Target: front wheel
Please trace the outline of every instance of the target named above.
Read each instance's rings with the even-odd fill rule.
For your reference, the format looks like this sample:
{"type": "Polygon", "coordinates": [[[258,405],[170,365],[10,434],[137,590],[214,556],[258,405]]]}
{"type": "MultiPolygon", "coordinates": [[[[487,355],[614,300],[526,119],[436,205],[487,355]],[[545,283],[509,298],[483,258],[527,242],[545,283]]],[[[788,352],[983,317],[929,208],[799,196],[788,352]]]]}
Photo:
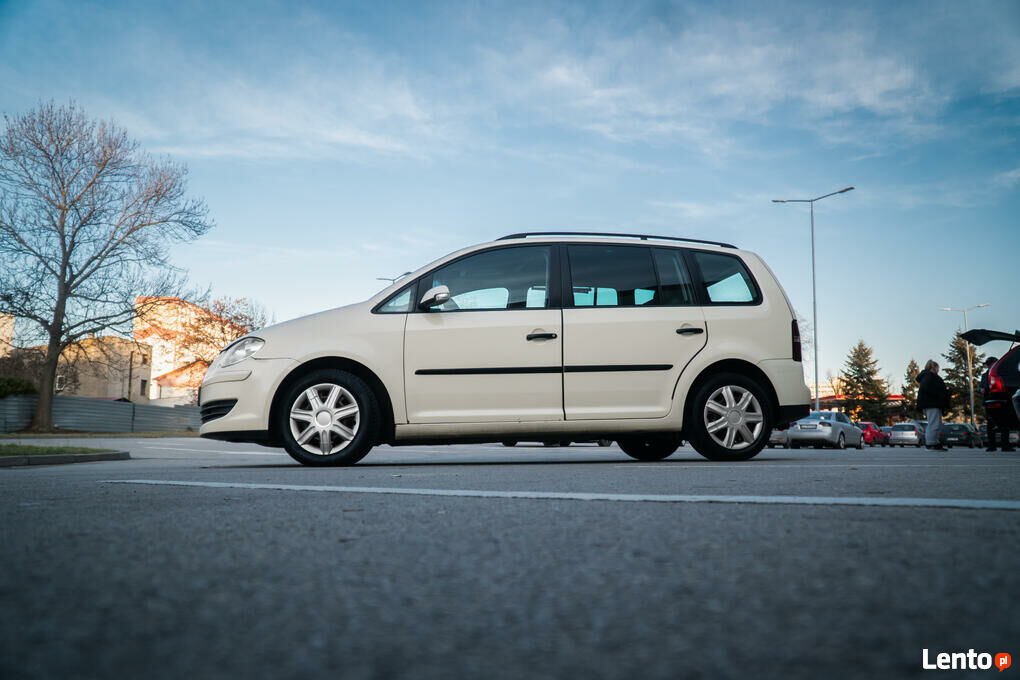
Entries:
{"type": "Polygon", "coordinates": [[[277,430],[289,455],[302,464],[313,466],[330,466],[353,465],[364,457],[373,446],[380,423],[380,412],[375,395],[369,386],[356,375],[338,369],[320,369],[307,374],[288,387],[281,398],[282,407],[277,417],[277,430]]]}
{"type": "Polygon", "coordinates": [[[766,392],[757,382],[743,375],[730,373],[722,373],[712,377],[698,389],[693,398],[687,421],[688,438],[696,451],[707,459],[715,461],[739,461],[748,460],[758,454],[765,446],[772,430],[771,405],[766,392]]]}
{"type": "Polygon", "coordinates": [[[658,434],[641,437],[628,437],[617,440],[618,445],[627,454],[633,458],[643,461],[659,461],[668,457],[678,449],[682,442],[681,436],[670,433],[668,434],[658,434]]]}

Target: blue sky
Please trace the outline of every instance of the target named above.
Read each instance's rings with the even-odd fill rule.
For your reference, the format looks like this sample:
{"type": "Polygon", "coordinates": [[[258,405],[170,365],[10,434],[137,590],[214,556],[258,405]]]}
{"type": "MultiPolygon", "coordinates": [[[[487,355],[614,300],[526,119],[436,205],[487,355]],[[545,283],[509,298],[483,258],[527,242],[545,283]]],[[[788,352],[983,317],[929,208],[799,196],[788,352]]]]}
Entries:
{"type": "Polygon", "coordinates": [[[214,294],[254,298],[281,320],[366,298],[383,285],[375,277],[398,275],[462,246],[518,231],[556,229],[642,232],[729,241],[761,254],[779,277],[801,316],[812,316],[808,206],[772,204],[772,198],[812,198],[852,184],[857,190],[815,204],[821,374],[838,372],[852,344],[861,338],[874,348],[883,373],[898,387],[908,361],[940,356],[963,317],[939,308],[990,304],[970,314],[971,327],[1020,328],[1020,2],[986,2],[438,3],[284,2],[0,2],[0,112],[17,113],[45,100],[76,101],[95,117],[114,119],[154,154],[168,154],[189,166],[191,194],[205,198],[218,225],[207,236],[173,254],[199,286],[211,285],[214,294]]]}

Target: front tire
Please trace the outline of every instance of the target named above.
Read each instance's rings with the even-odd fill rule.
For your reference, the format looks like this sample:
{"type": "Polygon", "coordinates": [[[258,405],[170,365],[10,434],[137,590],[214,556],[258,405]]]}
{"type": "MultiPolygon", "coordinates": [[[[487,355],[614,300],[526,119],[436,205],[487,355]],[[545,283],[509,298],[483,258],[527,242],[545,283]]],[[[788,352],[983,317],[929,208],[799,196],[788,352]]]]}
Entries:
{"type": "Polygon", "coordinates": [[[693,398],[688,416],[687,437],[695,450],[707,459],[715,461],[742,461],[751,459],[765,447],[772,430],[771,404],[766,392],[757,382],[743,375],[731,373],[721,373],[712,377],[698,389],[693,398]]]}
{"type": "Polygon", "coordinates": [[[617,440],[618,445],[628,455],[638,460],[647,462],[664,460],[678,449],[682,442],[680,435],[670,434],[658,434],[641,437],[628,437],[617,440]]]}
{"type": "Polygon", "coordinates": [[[286,389],[281,400],[282,406],[277,416],[277,430],[288,454],[301,464],[312,466],[342,466],[355,464],[369,452],[374,444],[380,424],[381,414],[375,394],[367,384],[354,374],[336,369],[321,369],[306,374],[286,389]]]}

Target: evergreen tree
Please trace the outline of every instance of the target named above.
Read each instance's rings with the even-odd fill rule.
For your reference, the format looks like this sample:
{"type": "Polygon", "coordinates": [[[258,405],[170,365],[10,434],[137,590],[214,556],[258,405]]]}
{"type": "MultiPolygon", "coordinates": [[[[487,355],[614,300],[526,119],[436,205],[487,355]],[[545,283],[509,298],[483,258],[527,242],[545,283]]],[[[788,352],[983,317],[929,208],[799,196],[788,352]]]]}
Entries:
{"type": "Polygon", "coordinates": [[[882,425],[887,421],[886,404],[889,394],[885,381],[879,375],[878,362],[873,356],[873,350],[861,339],[849,352],[841,376],[846,397],[845,403],[848,414],[854,419],[875,422],[882,425]]]}
{"type": "Polygon", "coordinates": [[[983,368],[984,355],[978,352],[974,346],[963,339],[958,331],[951,341],[949,350],[942,355],[944,362],[941,374],[950,394],[950,419],[969,421],[970,407],[970,392],[968,388],[968,379],[967,356],[970,355],[975,403],[975,416],[985,417],[978,386],[981,372],[983,368]]]}
{"type": "Polygon", "coordinates": [[[912,358],[908,364],[904,377],[901,393],[904,398],[903,405],[904,416],[909,419],[916,419],[920,417],[920,414],[916,407],[917,392],[918,386],[916,378],[920,371],[920,367],[914,359],[912,358]]]}

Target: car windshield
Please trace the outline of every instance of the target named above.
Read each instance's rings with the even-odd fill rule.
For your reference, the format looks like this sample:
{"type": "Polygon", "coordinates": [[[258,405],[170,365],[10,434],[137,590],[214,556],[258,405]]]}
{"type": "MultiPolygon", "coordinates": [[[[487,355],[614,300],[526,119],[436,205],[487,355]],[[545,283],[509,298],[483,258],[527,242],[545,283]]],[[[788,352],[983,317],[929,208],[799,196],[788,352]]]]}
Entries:
{"type": "Polygon", "coordinates": [[[899,424],[892,427],[893,431],[913,431],[915,428],[915,426],[911,424],[899,424]]]}
{"type": "Polygon", "coordinates": [[[946,424],[945,429],[949,431],[963,431],[967,429],[965,425],[961,424],[946,424]]]}
{"type": "Polygon", "coordinates": [[[811,412],[804,420],[834,420],[836,415],[832,412],[811,412]]]}

